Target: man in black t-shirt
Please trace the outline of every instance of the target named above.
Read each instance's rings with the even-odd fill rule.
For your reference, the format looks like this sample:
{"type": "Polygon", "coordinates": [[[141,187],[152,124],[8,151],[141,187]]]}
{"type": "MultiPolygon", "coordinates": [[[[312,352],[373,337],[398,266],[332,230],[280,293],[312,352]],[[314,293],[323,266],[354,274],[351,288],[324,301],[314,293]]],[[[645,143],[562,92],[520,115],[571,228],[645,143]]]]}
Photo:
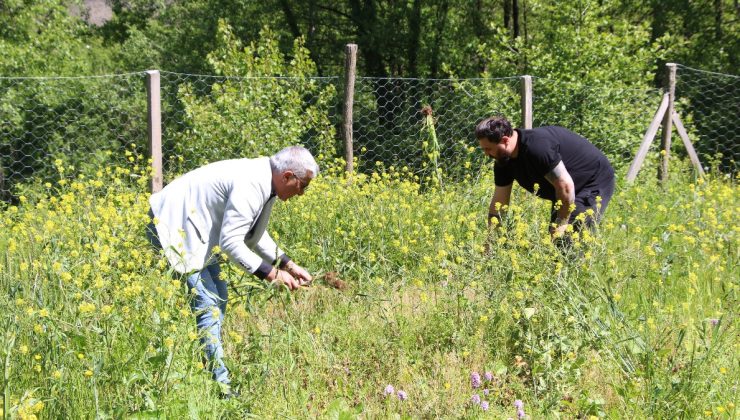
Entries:
{"type": "Polygon", "coordinates": [[[580,230],[583,221],[588,227],[599,220],[606,208],[614,191],[615,183],[614,171],[605,155],[586,139],[562,127],[550,126],[528,129],[512,129],[511,124],[503,116],[485,118],[477,125],[475,133],[483,152],[496,160],[494,167],[495,187],[489,210],[489,227],[495,217],[499,222],[501,209],[509,203],[514,179],[526,190],[552,202],[550,233],[555,237],[562,236],[569,224],[574,224],[574,230],[580,230]],[[585,219],[576,221],[576,216],[585,212],[585,219]]]}

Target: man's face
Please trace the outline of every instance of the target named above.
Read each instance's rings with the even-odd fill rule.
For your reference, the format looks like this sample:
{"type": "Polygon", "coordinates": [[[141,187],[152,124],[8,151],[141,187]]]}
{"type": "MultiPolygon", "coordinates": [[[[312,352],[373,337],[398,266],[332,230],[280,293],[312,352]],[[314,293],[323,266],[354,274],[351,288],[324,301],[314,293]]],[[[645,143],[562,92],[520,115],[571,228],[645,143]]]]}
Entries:
{"type": "Polygon", "coordinates": [[[289,199],[297,195],[303,195],[305,191],[308,187],[311,181],[310,172],[304,179],[298,176],[293,171],[284,171],[280,177],[281,185],[277,189],[277,194],[280,199],[284,201],[289,199]]]}
{"type": "Polygon", "coordinates": [[[481,149],[485,155],[495,159],[496,161],[504,163],[511,159],[511,152],[512,151],[508,150],[509,140],[508,142],[509,137],[504,136],[498,143],[491,141],[487,138],[478,138],[481,149]]]}

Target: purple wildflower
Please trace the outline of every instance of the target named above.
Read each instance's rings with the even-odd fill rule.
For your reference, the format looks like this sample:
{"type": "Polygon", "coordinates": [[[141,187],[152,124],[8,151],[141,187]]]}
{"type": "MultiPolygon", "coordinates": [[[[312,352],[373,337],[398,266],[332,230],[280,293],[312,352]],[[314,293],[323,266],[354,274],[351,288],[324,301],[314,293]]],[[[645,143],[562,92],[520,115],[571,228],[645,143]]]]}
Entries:
{"type": "Polygon", "coordinates": [[[487,396],[488,396],[490,392],[489,389],[484,389],[483,392],[484,395],[487,396]]]}
{"type": "Polygon", "coordinates": [[[493,380],[493,374],[490,372],[485,372],[484,376],[485,380],[489,382],[493,380]]]}
{"type": "Polygon", "coordinates": [[[519,419],[521,419],[525,418],[526,415],[523,409],[519,409],[517,412],[517,415],[519,419]]]}
{"type": "Polygon", "coordinates": [[[709,321],[712,326],[717,326],[719,323],[719,319],[711,318],[713,319],[709,319],[709,321]]]}
{"type": "Polygon", "coordinates": [[[397,397],[398,395],[399,400],[404,401],[407,399],[407,394],[406,392],[402,390],[398,390],[397,393],[397,397]]]}
{"type": "Polygon", "coordinates": [[[481,401],[481,399],[479,395],[477,394],[473,394],[471,398],[471,403],[476,405],[480,405],[481,401]]]}
{"type": "Polygon", "coordinates": [[[395,390],[393,386],[389,384],[385,387],[384,394],[386,396],[391,395],[395,393],[395,390]]]}
{"type": "Polygon", "coordinates": [[[472,372],[470,376],[471,380],[471,386],[475,389],[479,388],[481,385],[481,378],[479,373],[477,372],[472,372]]]}
{"type": "Polygon", "coordinates": [[[480,406],[483,411],[487,411],[489,409],[489,405],[488,401],[482,401],[480,405],[480,406]]]}
{"type": "Polygon", "coordinates": [[[524,404],[522,400],[518,399],[514,401],[514,407],[518,409],[519,410],[523,410],[524,404]]]}

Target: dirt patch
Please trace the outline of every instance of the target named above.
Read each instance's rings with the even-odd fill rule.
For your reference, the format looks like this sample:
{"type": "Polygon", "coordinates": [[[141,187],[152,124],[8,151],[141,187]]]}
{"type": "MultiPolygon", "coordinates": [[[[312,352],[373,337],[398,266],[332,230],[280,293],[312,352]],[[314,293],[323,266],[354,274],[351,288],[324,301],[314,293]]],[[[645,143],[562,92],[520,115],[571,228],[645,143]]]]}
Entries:
{"type": "Polygon", "coordinates": [[[329,287],[342,291],[346,291],[349,287],[348,283],[339,278],[339,273],[332,271],[319,276],[318,275],[318,280],[322,283],[329,287]]]}

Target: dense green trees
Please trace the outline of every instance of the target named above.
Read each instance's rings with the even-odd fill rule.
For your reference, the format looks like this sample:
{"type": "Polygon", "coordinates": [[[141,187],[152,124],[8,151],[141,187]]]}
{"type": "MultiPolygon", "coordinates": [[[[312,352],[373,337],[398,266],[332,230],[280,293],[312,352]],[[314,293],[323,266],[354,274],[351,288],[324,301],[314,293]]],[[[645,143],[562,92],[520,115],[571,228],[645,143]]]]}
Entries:
{"type": "Polygon", "coordinates": [[[334,125],[329,118],[336,94],[335,86],[321,79],[310,78],[315,72],[315,65],[310,59],[301,38],[297,39],[291,52],[293,57],[290,61],[280,52],[275,33],[268,29],[261,30],[259,40],[243,47],[235,37],[230,26],[221,20],[218,24],[219,38],[214,50],[206,57],[212,72],[220,76],[238,76],[234,77],[206,77],[188,76],[179,84],[177,98],[183,109],[183,122],[187,128],[176,132],[169,141],[178,159],[186,163],[185,169],[230,157],[268,155],[297,141],[309,146],[319,155],[332,159],[337,153],[334,125]],[[279,78],[271,77],[276,74],[284,76],[279,78]]]}
{"type": "MultiPolygon", "coordinates": [[[[348,0],[329,3],[313,0],[223,1],[180,1],[112,0],[113,17],[99,28],[70,13],[68,0],[15,0],[0,2],[0,76],[84,76],[158,69],[185,74],[216,74],[224,76],[341,76],[345,43],[359,44],[358,77],[495,78],[529,74],[535,77],[535,124],[564,124],[592,138],[613,156],[630,156],[659,99],[667,60],[718,72],[737,74],[740,51],[740,10],[736,0],[581,0],[570,2],[546,0],[348,0]]],[[[142,124],[134,115],[142,105],[140,76],[112,86],[74,81],[35,84],[0,78],[0,191],[8,178],[35,173],[47,155],[56,154],[72,162],[101,164],[105,159],[84,162],[60,144],[83,144],[97,150],[144,142],[142,124]],[[77,113],[53,128],[43,126],[72,108],[77,113]]],[[[269,88],[235,88],[235,83],[210,83],[201,90],[180,86],[166,97],[165,110],[177,110],[188,117],[166,135],[169,143],[195,133],[199,140],[218,139],[241,142],[270,137],[276,129],[317,144],[324,153],[334,150],[336,120],[329,123],[329,115],[337,115],[326,86],[288,86],[286,81],[269,88]],[[300,133],[293,133],[285,123],[301,113],[315,113],[311,125],[300,133]],[[252,127],[265,132],[247,134],[239,125],[280,114],[283,122],[252,127]],[[270,95],[277,105],[260,108],[256,93],[270,95]],[[217,101],[244,105],[220,106],[217,101]],[[305,96],[317,95],[314,104],[305,96]]],[[[472,119],[489,112],[505,111],[516,121],[516,85],[453,84],[443,88],[458,95],[441,100],[441,91],[428,96],[418,92],[431,91],[427,82],[393,82],[369,78],[369,93],[358,92],[357,99],[376,116],[361,128],[380,139],[399,138],[404,147],[415,146],[423,105],[431,105],[437,115],[445,110],[461,114],[439,124],[442,153],[465,138],[472,119]]],[[[701,109],[704,115],[688,115],[704,133],[717,131],[716,100],[701,97],[701,84],[681,92],[683,109],[701,109]]],[[[200,153],[199,159],[212,159],[220,151],[182,142],[170,145],[180,155],[200,153]]],[[[721,109],[732,109],[734,96],[730,91],[723,98],[721,109]]],[[[721,121],[721,126],[734,131],[738,121],[721,121]]],[[[735,84],[723,83],[721,89],[733,91],[735,84]]],[[[419,158],[409,155],[404,158],[413,163],[419,158]]]]}
{"type": "Polygon", "coordinates": [[[369,76],[435,77],[454,75],[458,77],[476,77],[483,73],[497,77],[528,73],[543,76],[535,58],[544,52],[566,69],[574,56],[557,54],[564,49],[602,50],[599,57],[579,56],[592,70],[608,66],[610,54],[629,54],[637,41],[650,50],[648,63],[634,63],[661,75],[660,61],[666,59],[717,71],[736,72],[740,50],[739,9],[734,0],[652,0],[648,2],[629,0],[581,0],[574,2],[556,2],[549,0],[447,0],[421,1],[346,0],[327,4],[316,0],[228,1],[174,1],[112,0],[113,18],[97,29],[70,14],[66,2],[57,0],[14,0],[0,4],[0,43],[5,55],[0,67],[3,75],[53,73],[98,73],[112,69],[130,71],[152,66],[172,71],[196,73],[209,70],[207,55],[216,47],[218,19],[227,19],[236,38],[246,43],[254,41],[266,23],[280,36],[283,52],[291,52],[293,39],[303,38],[318,75],[337,75],[341,72],[343,45],[352,41],[360,46],[360,75],[369,76]],[[606,36],[615,40],[602,45],[606,36]]]}
{"type": "MultiPolygon", "coordinates": [[[[268,24],[282,36],[284,52],[291,50],[292,40],[302,36],[320,75],[336,75],[341,71],[343,45],[352,42],[359,44],[361,75],[370,76],[436,77],[454,74],[459,77],[474,77],[491,68],[491,50],[513,67],[499,68],[507,72],[501,76],[536,72],[530,65],[533,55],[532,47],[554,51],[564,47],[599,48],[602,37],[584,37],[572,44],[573,39],[560,35],[582,33],[583,25],[591,25],[600,35],[617,37],[624,34],[624,28],[635,27],[640,33],[629,35],[654,49],[650,72],[661,74],[660,60],[668,59],[697,67],[707,67],[717,71],[736,72],[739,49],[738,6],[733,0],[692,1],[654,0],[647,2],[628,0],[582,0],[574,2],[557,2],[546,0],[481,0],[473,1],[448,0],[420,1],[345,0],[328,4],[314,0],[276,0],[261,2],[192,1],[159,2],[114,0],[115,17],[100,30],[109,43],[125,44],[133,38],[139,42],[146,37],[150,47],[157,51],[158,66],[173,71],[195,72],[207,70],[205,58],[215,45],[218,18],[227,18],[237,38],[247,42],[254,40],[263,26],[268,24]]],[[[603,61],[588,62],[590,67],[600,67],[603,61]]],[[[562,57],[561,64],[567,64],[568,57],[562,57]]],[[[619,50],[620,43],[610,46],[619,50]]]]}

